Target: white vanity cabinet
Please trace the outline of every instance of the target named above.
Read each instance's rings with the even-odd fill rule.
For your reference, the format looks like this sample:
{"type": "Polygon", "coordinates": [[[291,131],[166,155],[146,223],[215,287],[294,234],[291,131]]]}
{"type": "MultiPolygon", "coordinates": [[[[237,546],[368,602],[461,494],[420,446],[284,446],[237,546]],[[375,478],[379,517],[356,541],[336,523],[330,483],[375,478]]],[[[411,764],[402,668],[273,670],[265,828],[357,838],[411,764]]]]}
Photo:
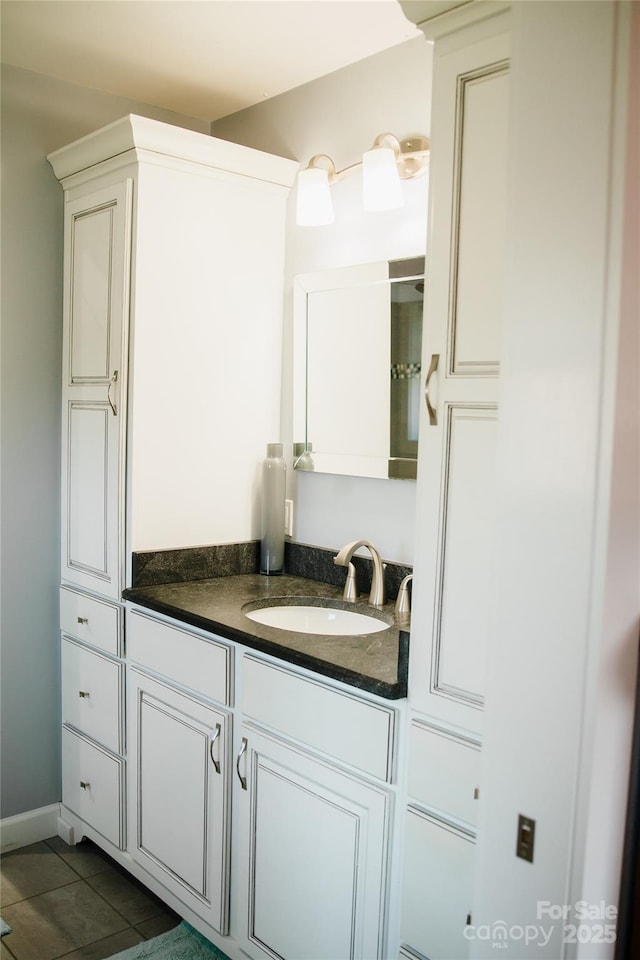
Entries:
{"type": "Polygon", "coordinates": [[[223,937],[214,941],[232,957],[240,950],[256,960],[277,956],[287,960],[370,960],[387,957],[392,832],[395,806],[398,707],[331,683],[134,606],[127,611],[128,855],[138,876],[185,915],[211,937],[214,930],[223,937]]]}
{"type": "Polygon", "coordinates": [[[127,684],[129,763],[129,852],[135,862],[221,934],[227,933],[229,893],[229,839],[230,817],[229,774],[229,740],[231,729],[229,680],[232,673],[232,650],[226,645],[180,629],[134,610],[128,614],[128,667],[127,684]]]}
{"type": "Polygon", "coordinates": [[[385,956],[384,934],[387,911],[387,859],[392,801],[386,782],[391,778],[395,724],[395,710],[300,675],[247,654],[242,667],[242,718],[235,784],[239,824],[237,860],[238,865],[239,937],[244,950],[256,959],[277,956],[290,960],[369,960],[385,956]]]}

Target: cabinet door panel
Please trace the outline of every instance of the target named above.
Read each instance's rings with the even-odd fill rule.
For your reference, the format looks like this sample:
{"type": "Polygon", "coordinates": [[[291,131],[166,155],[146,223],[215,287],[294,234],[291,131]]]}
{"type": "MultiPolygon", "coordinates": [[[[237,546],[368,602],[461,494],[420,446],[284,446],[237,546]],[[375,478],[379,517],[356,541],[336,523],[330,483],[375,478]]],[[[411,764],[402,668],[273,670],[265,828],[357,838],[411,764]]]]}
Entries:
{"type": "Polygon", "coordinates": [[[413,708],[472,732],[481,732],[489,601],[487,577],[491,547],[495,475],[506,202],[505,145],[508,127],[509,71],[509,37],[506,18],[495,17],[496,36],[480,37],[472,30],[459,32],[454,42],[435,52],[430,203],[429,294],[426,299],[423,369],[433,371],[427,388],[433,413],[423,408],[420,422],[417,504],[417,545],[414,582],[409,693],[413,708]]]}
{"type": "Polygon", "coordinates": [[[206,834],[209,761],[208,752],[210,731],[193,720],[142,692],[139,701],[139,723],[140,751],[138,767],[139,787],[139,832],[138,841],[140,848],[182,879],[197,892],[204,895],[206,851],[202,841],[206,834]]]}
{"type": "Polygon", "coordinates": [[[118,506],[118,500],[112,493],[115,483],[117,492],[117,444],[114,452],[113,431],[118,428],[109,420],[110,412],[108,404],[70,402],[68,410],[68,440],[66,465],[67,505],[67,545],[66,568],[103,580],[108,590],[111,558],[110,529],[119,522],[113,515],[118,506]],[[112,458],[115,451],[115,464],[112,458]]]}
{"type": "Polygon", "coordinates": [[[62,424],[62,579],[110,598],[119,599],[122,586],[122,524],[127,341],[131,239],[131,180],[130,179],[65,203],[64,326],[62,424]]]}
{"type": "Polygon", "coordinates": [[[71,218],[71,286],[72,308],[70,320],[70,382],[108,380],[110,376],[110,293],[113,269],[111,251],[113,244],[115,201],[84,210],[71,218]]]}
{"type": "Polygon", "coordinates": [[[351,955],[355,916],[352,893],[357,875],[357,830],[362,811],[350,809],[348,804],[336,805],[334,797],[320,787],[295,781],[285,769],[259,761],[255,772],[258,779],[259,802],[256,808],[254,861],[254,902],[253,935],[280,955],[310,960],[351,955]],[[274,878],[299,878],[300,863],[313,863],[313,870],[306,878],[304,885],[296,882],[288,884],[286,900],[273,883],[274,878]],[[314,910],[314,904],[323,904],[323,910],[314,910]],[[300,952],[300,944],[306,944],[304,954],[300,952]]]}
{"type": "Polygon", "coordinates": [[[382,957],[386,830],[388,798],[384,792],[345,775],[331,767],[256,732],[248,726],[242,729],[248,742],[247,759],[248,792],[241,791],[241,844],[240,896],[246,925],[246,949],[254,956],[276,956],[288,960],[340,960],[382,957]]]}
{"type": "Polygon", "coordinates": [[[468,955],[469,943],[463,934],[471,908],[473,875],[474,843],[472,838],[440,821],[431,818],[410,807],[406,815],[406,845],[404,871],[401,934],[402,942],[432,960],[463,960],[468,955]]]}
{"type": "Polygon", "coordinates": [[[450,308],[451,340],[450,364],[452,373],[475,374],[495,374],[499,366],[502,305],[502,286],[506,208],[508,95],[509,91],[507,65],[502,61],[458,76],[458,87],[454,168],[454,256],[451,264],[452,296],[450,308]]]}
{"type": "Polygon", "coordinates": [[[135,839],[134,859],[219,931],[226,931],[228,887],[228,845],[227,748],[228,719],[226,715],[131,668],[130,673],[129,752],[132,774],[130,806],[136,817],[132,832],[135,839]]]}
{"type": "Polygon", "coordinates": [[[445,450],[440,508],[441,523],[438,544],[438,572],[435,602],[431,692],[480,706],[483,702],[489,590],[487,558],[494,512],[495,456],[497,433],[497,413],[495,409],[450,405],[445,410],[445,450]]]}

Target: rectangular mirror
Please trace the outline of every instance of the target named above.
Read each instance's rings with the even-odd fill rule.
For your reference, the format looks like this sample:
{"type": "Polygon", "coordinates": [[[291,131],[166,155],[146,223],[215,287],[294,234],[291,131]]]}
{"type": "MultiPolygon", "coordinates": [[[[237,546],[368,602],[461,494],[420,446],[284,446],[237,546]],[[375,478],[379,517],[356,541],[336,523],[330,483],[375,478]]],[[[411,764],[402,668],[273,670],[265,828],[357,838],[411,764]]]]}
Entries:
{"type": "Polygon", "coordinates": [[[416,477],[425,257],[414,258],[352,266],[297,276],[294,280],[294,469],[375,478],[412,479],[416,477]]]}

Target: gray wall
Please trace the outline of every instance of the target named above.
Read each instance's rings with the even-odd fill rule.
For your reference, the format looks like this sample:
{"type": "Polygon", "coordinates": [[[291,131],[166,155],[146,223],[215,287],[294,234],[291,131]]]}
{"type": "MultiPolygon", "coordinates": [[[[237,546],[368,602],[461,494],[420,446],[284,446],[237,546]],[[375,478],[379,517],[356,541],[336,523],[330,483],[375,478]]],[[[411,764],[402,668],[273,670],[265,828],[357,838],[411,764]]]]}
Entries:
{"type": "Polygon", "coordinates": [[[208,124],[145,105],[62,82],[12,67],[2,67],[2,221],[1,433],[2,441],[1,478],[1,735],[2,767],[1,814],[3,818],[53,803],[60,799],[58,586],[59,576],[59,472],[63,219],[63,193],[46,159],[47,153],[131,112],[208,133],[208,124]]]}
{"type": "MultiPolygon", "coordinates": [[[[432,46],[421,36],[211,124],[213,135],[299,160],[304,167],[314,153],[329,153],[339,169],[358,161],[379,133],[391,132],[400,138],[419,133],[429,135],[430,125],[432,46]]],[[[417,255],[425,251],[428,178],[404,182],[405,204],[403,210],[369,214],[361,210],[361,175],[358,170],[346,176],[333,189],[336,223],[321,228],[295,226],[295,189],[290,196],[287,229],[282,407],[282,438],[286,445],[292,441],[291,345],[292,341],[292,291],[294,275],[335,267],[417,255]]],[[[373,541],[387,560],[413,563],[415,524],[415,484],[411,482],[354,478],[289,471],[289,494],[295,502],[294,538],[331,549],[338,549],[347,541],[364,537],[373,541]]],[[[352,416],[357,430],[358,402],[358,371],[354,371],[353,382],[343,385],[345,416],[352,416]]]]}

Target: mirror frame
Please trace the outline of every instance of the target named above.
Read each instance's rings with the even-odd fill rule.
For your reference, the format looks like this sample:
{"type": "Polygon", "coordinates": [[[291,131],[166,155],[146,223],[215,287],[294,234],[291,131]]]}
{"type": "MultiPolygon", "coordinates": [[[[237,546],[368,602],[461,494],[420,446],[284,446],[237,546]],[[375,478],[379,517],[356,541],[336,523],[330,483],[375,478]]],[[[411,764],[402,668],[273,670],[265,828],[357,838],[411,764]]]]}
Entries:
{"type": "MultiPolygon", "coordinates": [[[[425,257],[423,253],[415,256],[333,268],[294,276],[293,283],[293,403],[294,469],[300,471],[381,479],[416,479],[417,457],[365,457],[355,466],[355,455],[350,466],[317,469],[314,459],[313,439],[309,434],[309,347],[308,324],[309,296],[317,292],[393,283],[406,280],[425,281],[425,257]],[[376,470],[366,467],[365,461],[376,464],[376,470]],[[383,460],[387,471],[380,470],[383,460]]],[[[422,363],[411,364],[411,378],[420,380],[422,363]]],[[[349,459],[346,454],[335,454],[336,461],[349,459]]],[[[345,415],[349,408],[345,400],[345,415]]],[[[324,456],[332,456],[325,451],[324,456]]]]}

